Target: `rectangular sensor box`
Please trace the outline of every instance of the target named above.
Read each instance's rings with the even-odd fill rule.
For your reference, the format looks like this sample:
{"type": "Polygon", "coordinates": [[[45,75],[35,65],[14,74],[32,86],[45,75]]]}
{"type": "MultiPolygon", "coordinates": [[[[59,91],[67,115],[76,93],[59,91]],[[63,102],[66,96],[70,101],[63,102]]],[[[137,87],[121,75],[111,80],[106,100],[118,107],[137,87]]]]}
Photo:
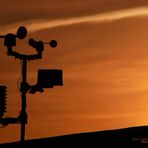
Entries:
{"type": "Polygon", "coordinates": [[[62,70],[56,69],[39,69],[38,72],[38,78],[37,83],[40,87],[45,88],[52,88],[54,86],[63,86],[63,74],[62,70]]]}

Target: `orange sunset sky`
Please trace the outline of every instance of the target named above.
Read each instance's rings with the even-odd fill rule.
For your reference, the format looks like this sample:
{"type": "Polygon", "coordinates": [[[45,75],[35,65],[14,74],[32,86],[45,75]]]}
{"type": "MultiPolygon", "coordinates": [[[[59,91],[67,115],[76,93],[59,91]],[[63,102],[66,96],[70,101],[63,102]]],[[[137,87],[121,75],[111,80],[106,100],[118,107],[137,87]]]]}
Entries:
{"type": "MultiPolygon", "coordinates": [[[[0,34],[5,34],[9,32],[15,33],[18,27],[23,25],[27,27],[28,31],[28,36],[23,40],[17,40],[17,46],[15,50],[27,54],[36,52],[28,44],[28,40],[31,36],[37,40],[47,41],[55,38],[58,42],[57,48],[53,49],[46,45],[42,60],[32,61],[28,63],[28,83],[35,84],[37,77],[37,72],[39,68],[53,68],[62,69],[64,73],[64,86],[51,89],[46,89],[42,94],[38,92],[34,95],[27,94],[27,103],[28,123],[26,127],[26,139],[40,138],[68,134],[120,128],[144,125],[148,124],[148,0],[135,0],[133,1],[125,0],[37,0],[6,0],[0,2],[0,34]]],[[[8,57],[6,47],[3,46],[3,39],[0,39],[0,85],[8,85],[7,108],[7,112],[5,116],[18,117],[21,107],[21,100],[17,85],[21,72],[20,62],[12,57],[8,57]]],[[[0,129],[0,143],[20,140],[20,125],[10,125],[0,129]]]]}

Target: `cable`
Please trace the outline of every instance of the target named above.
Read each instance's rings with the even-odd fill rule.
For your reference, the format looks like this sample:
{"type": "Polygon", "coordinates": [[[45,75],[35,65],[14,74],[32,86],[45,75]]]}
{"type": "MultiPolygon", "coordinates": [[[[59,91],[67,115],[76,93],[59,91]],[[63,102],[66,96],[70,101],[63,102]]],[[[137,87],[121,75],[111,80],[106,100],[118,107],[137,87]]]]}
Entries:
{"type": "MultiPolygon", "coordinates": [[[[17,86],[21,96],[20,85],[19,86],[20,82],[20,81],[22,78],[22,74],[21,74],[17,81],[17,86]]],[[[21,70],[22,70],[23,65],[22,64],[22,60],[20,60],[21,70]]]]}

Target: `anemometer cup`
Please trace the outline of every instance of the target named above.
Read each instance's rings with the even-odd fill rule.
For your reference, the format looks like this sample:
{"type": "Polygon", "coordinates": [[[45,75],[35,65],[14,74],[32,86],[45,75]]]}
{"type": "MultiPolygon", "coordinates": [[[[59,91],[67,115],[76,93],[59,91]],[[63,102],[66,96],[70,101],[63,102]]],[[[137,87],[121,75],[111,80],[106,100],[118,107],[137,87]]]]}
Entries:
{"type": "Polygon", "coordinates": [[[16,36],[15,34],[10,33],[3,37],[5,38],[4,41],[4,46],[10,47],[15,46],[16,46],[16,38],[20,39],[24,39],[27,35],[27,29],[23,26],[22,26],[18,28],[16,36]]]}

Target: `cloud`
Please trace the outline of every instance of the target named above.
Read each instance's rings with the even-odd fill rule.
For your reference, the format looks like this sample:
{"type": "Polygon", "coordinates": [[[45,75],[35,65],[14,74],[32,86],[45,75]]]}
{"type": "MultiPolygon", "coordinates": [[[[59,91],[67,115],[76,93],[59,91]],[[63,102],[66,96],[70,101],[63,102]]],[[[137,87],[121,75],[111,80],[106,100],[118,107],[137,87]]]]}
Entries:
{"type": "Polygon", "coordinates": [[[24,25],[28,28],[29,32],[32,32],[44,29],[51,28],[59,27],[63,26],[67,26],[75,24],[86,23],[93,23],[95,22],[100,23],[114,21],[126,18],[132,17],[143,16],[147,16],[148,14],[148,6],[144,6],[146,7],[140,7],[127,9],[121,10],[112,11],[104,13],[97,14],[84,16],[77,17],[73,17],[68,19],[64,19],[50,20],[45,20],[39,19],[30,21],[22,22],[15,24],[11,24],[7,26],[2,28],[3,32],[2,30],[3,33],[9,32],[13,32],[16,30],[16,26],[19,26],[19,24],[23,24],[24,25]]]}

